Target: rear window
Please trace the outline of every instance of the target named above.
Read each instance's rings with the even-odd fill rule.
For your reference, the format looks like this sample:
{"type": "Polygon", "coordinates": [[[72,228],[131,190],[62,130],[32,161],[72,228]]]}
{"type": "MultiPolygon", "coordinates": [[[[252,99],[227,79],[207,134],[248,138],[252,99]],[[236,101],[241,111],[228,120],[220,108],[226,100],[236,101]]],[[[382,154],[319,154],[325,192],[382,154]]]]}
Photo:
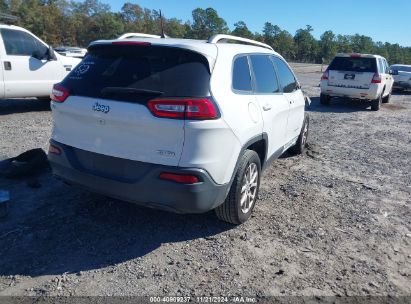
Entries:
{"type": "Polygon", "coordinates": [[[370,72],[377,73],[377,66],[376,59],[374,58],[347,57],[336,57],[329,66],[329,70],[349,71],[356,72],[370,72]]]}
{"type": "Polygon", "coordinates": [[[210,95],[209,90],[210,73],[207,59],[197,53],[177,48],[153,46],[107,45],[100,45],[90,49],[88,54],[83,60],[63,81],[63,86],[70,90],[71,95],[131,101],[139,101],[139,97],[204,97],[210,95]]]}

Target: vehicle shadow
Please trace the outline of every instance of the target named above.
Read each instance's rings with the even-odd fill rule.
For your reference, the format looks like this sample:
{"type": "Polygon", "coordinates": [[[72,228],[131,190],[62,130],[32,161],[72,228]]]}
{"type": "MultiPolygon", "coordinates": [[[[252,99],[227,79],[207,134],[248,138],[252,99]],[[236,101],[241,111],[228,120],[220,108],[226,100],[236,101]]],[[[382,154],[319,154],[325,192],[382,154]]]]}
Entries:
{"type": "Polygon", "coordinates": [[[36,112],[45,111],[50,111],[50,102],[48,101],[39,100],[34,98],[26,99],[10,99],[0,100],[0,115],[6,115],[18,113],[36,112]]]}
{"type": "Polygon", "coordinates": [[[330,100],[330,105],[324,105],[320,104],[320,97],[311,97],[311,105],[307,110],[310,112],[334,113],[349,113],[363,111],[371,111],[370,106],[371,106],[370,102],[366,101],[353,100],[349,99],[341,98],[334,98],[330,100]]]}
{"type": "Polygon", "coordinates": [[[394,90],[392,93],[393,96],[398,96],[407,95],[405,96],[411,95],[411,90],[402,90],[404,91],[398,90],[394,90]]]}
{"type": "MultiPolygon", "coordinates": [[[[8,217],[4,220],[0,220],[0,276],[17,275],[37,276],[44,275],[54,275],[99,269],[145,256],[165,244],[183,242],[203,238],[209,239],[214,235],[231,229],[235,226],[219,221],[212,212],[198,215],[180,215],[142,207],[108,198],[71,187],[53,179],[49,171],[41,179],[46,184],[40,189],[36,190],[42,193],[40,197],[34,197],[17,199],[12,203],[8,217]]],[[[169,251],[164,258],[178,254],[180,260],[185,248],[181,248],[181,252],[169,251]]],[[[5,188],[7,181],[0,179],[0,188],[5,188]]],[[[14,187],[16,191],[20,189],[19,197],[21,197],[22,186],[14,187]]]]}

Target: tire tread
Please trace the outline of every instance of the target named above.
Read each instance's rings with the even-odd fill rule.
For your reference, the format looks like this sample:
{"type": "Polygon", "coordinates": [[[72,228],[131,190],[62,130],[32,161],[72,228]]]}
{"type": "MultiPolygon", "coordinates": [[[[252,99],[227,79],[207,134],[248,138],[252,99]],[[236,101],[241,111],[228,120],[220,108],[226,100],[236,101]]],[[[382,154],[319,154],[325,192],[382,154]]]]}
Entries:
{"type": "MultiPolygon", "coordinates": [[[[304,129],[304,128],[307,123],[309,127],[309,117],[307,113],[306,112],[304,119],[303,125],[302,127],[298,138],[297,141],[294,146],[290,147],[289,151],[293,154],[295,155],[299,155],[304,153],[305,149],[305,145],[303,148],[302,143],[302,136],[304,129]]],[[[309,133],[309,128],[308,131],[309,133]]]]}
{"type": "Polygon", "coordinates": [[[243,173],[246,169],[250,159],[259,155],[254,151],[250,150],[246,150],[242,156],[239,165],[235,174],[234,180],[224,203],[217,207],[215,210],[216,215],[220,220],[237,225],[242,223],[242,222],[238,215],[237,205],[238,193],[238,188],[241,184],[243,177],[243,173]]]}

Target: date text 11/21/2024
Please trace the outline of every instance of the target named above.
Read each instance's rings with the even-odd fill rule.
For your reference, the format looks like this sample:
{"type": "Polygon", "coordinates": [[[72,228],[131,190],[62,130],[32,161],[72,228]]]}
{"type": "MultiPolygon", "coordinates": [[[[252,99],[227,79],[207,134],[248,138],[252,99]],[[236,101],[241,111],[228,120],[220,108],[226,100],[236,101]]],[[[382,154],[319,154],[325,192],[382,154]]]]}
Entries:
{"type": "Polygon", "coordinates": [[[217,296],[209,296],[193,297],[163,296],[161,297],[150,297],[150,303],[188,303],[192,302],[203,303],[256,303],[257,299],[254,297],[247,297],[237,296],[233,297],[217,296]]]}

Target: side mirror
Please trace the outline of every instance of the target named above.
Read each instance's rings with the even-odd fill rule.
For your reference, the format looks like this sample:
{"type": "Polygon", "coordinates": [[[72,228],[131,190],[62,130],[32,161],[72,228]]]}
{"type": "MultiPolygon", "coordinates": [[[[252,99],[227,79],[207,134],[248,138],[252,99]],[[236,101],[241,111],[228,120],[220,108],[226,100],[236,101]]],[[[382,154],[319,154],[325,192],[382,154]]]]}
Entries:
{"type": "Polygon", "coordinates": [[[45,59],[44,56],[45,58],[44,54],[41,54],[41,52],[37,50],[33,51],[33,52],[31,56],[32,57],[36,59],[41,60],[45,59]]]}
{"type": "Polygon", "coordinates": [[[56,56],[55,52],[51,46],[50,45],[47,51],[47,60],[51,61],[55,61],[57,60],[57,56],[56,56]]]}

